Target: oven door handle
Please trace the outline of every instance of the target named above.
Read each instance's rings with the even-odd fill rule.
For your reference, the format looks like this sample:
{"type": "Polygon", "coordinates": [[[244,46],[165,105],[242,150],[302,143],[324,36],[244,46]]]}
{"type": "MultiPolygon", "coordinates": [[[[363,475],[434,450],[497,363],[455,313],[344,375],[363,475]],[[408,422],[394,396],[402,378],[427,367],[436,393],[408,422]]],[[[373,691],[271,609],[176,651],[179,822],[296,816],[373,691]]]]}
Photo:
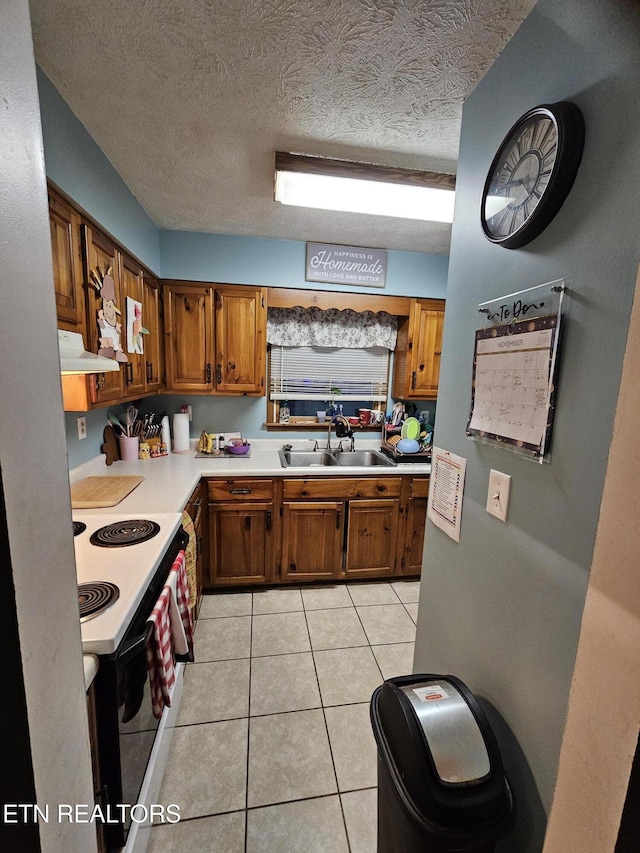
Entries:
{"type": "Polygon", "coordinates": [[[122,648],[118,654],[118,659],[120,664],[124,664],[141,653],[146,653],[146,647],[154,626],[151,622],[146,622],[146,629],[144,633],[133,638],[122,648]]]}

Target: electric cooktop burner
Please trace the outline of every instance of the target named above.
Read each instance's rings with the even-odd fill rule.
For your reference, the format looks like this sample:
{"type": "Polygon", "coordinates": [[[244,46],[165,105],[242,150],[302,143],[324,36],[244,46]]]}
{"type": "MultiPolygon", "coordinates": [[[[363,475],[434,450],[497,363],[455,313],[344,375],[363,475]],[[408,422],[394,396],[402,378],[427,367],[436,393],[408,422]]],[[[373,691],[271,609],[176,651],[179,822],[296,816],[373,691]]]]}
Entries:
{"type": "Polygon", "coordinates": [[[107,525],[95,531],[90,538],[91,544],[102,547],[118,547],[136,544],[147,541],[157,535],[160,530],[160,525],[152,521],[141,519],[128,519],[107,525]]]}
{"type": "Polygon", "coordinates": [[[100,614],[118,600],[120,592],[118,587],[110,582],[97,581],[84,583],[78,585],[78,598],[80,610],[80,621],[84,622],[100,614]]]}
{"type": "Polygon", "coordinates": [[[73,521],[73,532],[74,536],[81,534],[86,528],[86,524],[82,522],[78,521],[73,521]]]}

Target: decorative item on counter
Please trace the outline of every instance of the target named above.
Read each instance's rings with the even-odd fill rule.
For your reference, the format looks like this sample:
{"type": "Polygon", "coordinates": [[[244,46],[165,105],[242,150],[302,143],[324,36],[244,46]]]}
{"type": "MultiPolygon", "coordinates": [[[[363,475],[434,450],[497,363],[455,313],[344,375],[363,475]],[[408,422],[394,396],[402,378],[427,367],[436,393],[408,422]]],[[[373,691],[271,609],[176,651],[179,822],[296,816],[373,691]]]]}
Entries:
{"type": "Polygon", "coordinates": [[[98,355],[114,359],[119,362],[128,362],[127,356],[122,350],[120,342],[120,334],[122,327],[118,317],[122,315],[115,302],[115,282],[111,274],[111,265],[104,272],[100,266],[96,266],[95,270],[91,270],[89,275],[90,283],[98,292],[102,299],[102,308],[97,311],[97,322],[100,333],[98,355]]]}
{"type": "Polygon", "coordinates": [[[105,454],[105,462],[108,467],[115,461],[120,459],[117,437],[113,427],[109,425],[104,428],[103,437],[103,443],[100,448],[101,452],[105,454]]]}
{"type": "Polygon", "coordinates": [[[147,460],[151,458],[150,446],[146,441],[139,443],[138,454],[138,459],[143,460],[147,460]]]}
{"type": "Polygon", "coordinates": [[[287,401],[283,401],[283,403],[280,407],[279,414],[279,423],[289,423],[290,415],[290,410],[289,405],[287,401]]]}
{"type": "Polygon", "coordinates": [[[189,441],[189,415],[185,412],[173,414],[173,453],[185,453],[190,452],[189,441]]]}

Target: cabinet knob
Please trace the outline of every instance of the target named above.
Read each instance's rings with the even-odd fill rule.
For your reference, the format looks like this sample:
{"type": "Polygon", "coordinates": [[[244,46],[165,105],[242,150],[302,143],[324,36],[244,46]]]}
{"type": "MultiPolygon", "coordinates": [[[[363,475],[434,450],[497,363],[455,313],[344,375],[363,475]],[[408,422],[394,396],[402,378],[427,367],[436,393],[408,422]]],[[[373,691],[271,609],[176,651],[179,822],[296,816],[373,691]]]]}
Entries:
{"type": "Polygon", "coordinates": [[[216,380],[218,384],[222,384],[222,366],[219,362],[216,366],[216,380]]]}
{"type": "Polygon", "coordinates": [[[206,375],[205,380],[207,384],[211,383],[212,379],[212,366],[209,362],[206,365],[206,375]]]}
{"type": "Polygon", "coordinates": [[[296,564],[297,563],[294,562],[290,563],[290,567],[289,567],[291,572],[296,572],[296,564]]]}
{"type": "Polygon", "coordinates": [[[417,376],[416,371],[413,371],[411,375],[412,376],[411,381],[411,385],[412,389],[415,389],[417,376]]]}

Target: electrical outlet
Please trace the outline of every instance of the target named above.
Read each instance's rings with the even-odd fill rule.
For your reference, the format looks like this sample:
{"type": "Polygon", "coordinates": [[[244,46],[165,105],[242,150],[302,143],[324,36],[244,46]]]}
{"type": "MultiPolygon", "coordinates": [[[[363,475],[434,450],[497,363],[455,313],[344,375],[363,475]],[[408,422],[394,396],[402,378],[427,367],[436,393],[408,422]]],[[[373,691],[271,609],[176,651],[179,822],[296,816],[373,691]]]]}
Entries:
{"type": "Polygon", "coordinates": [[[86,417],[77,417],[77,431],[79,440],[85,439],[87,437],[86,424],[86,417]]]}
{"type": "Polygon", "coordinates": [[[493,515],[502,521],[506,522],[509,500],[511,476],[492,469],[490,469],[489,484],[486,508],[487,512],[493,515]]]}

